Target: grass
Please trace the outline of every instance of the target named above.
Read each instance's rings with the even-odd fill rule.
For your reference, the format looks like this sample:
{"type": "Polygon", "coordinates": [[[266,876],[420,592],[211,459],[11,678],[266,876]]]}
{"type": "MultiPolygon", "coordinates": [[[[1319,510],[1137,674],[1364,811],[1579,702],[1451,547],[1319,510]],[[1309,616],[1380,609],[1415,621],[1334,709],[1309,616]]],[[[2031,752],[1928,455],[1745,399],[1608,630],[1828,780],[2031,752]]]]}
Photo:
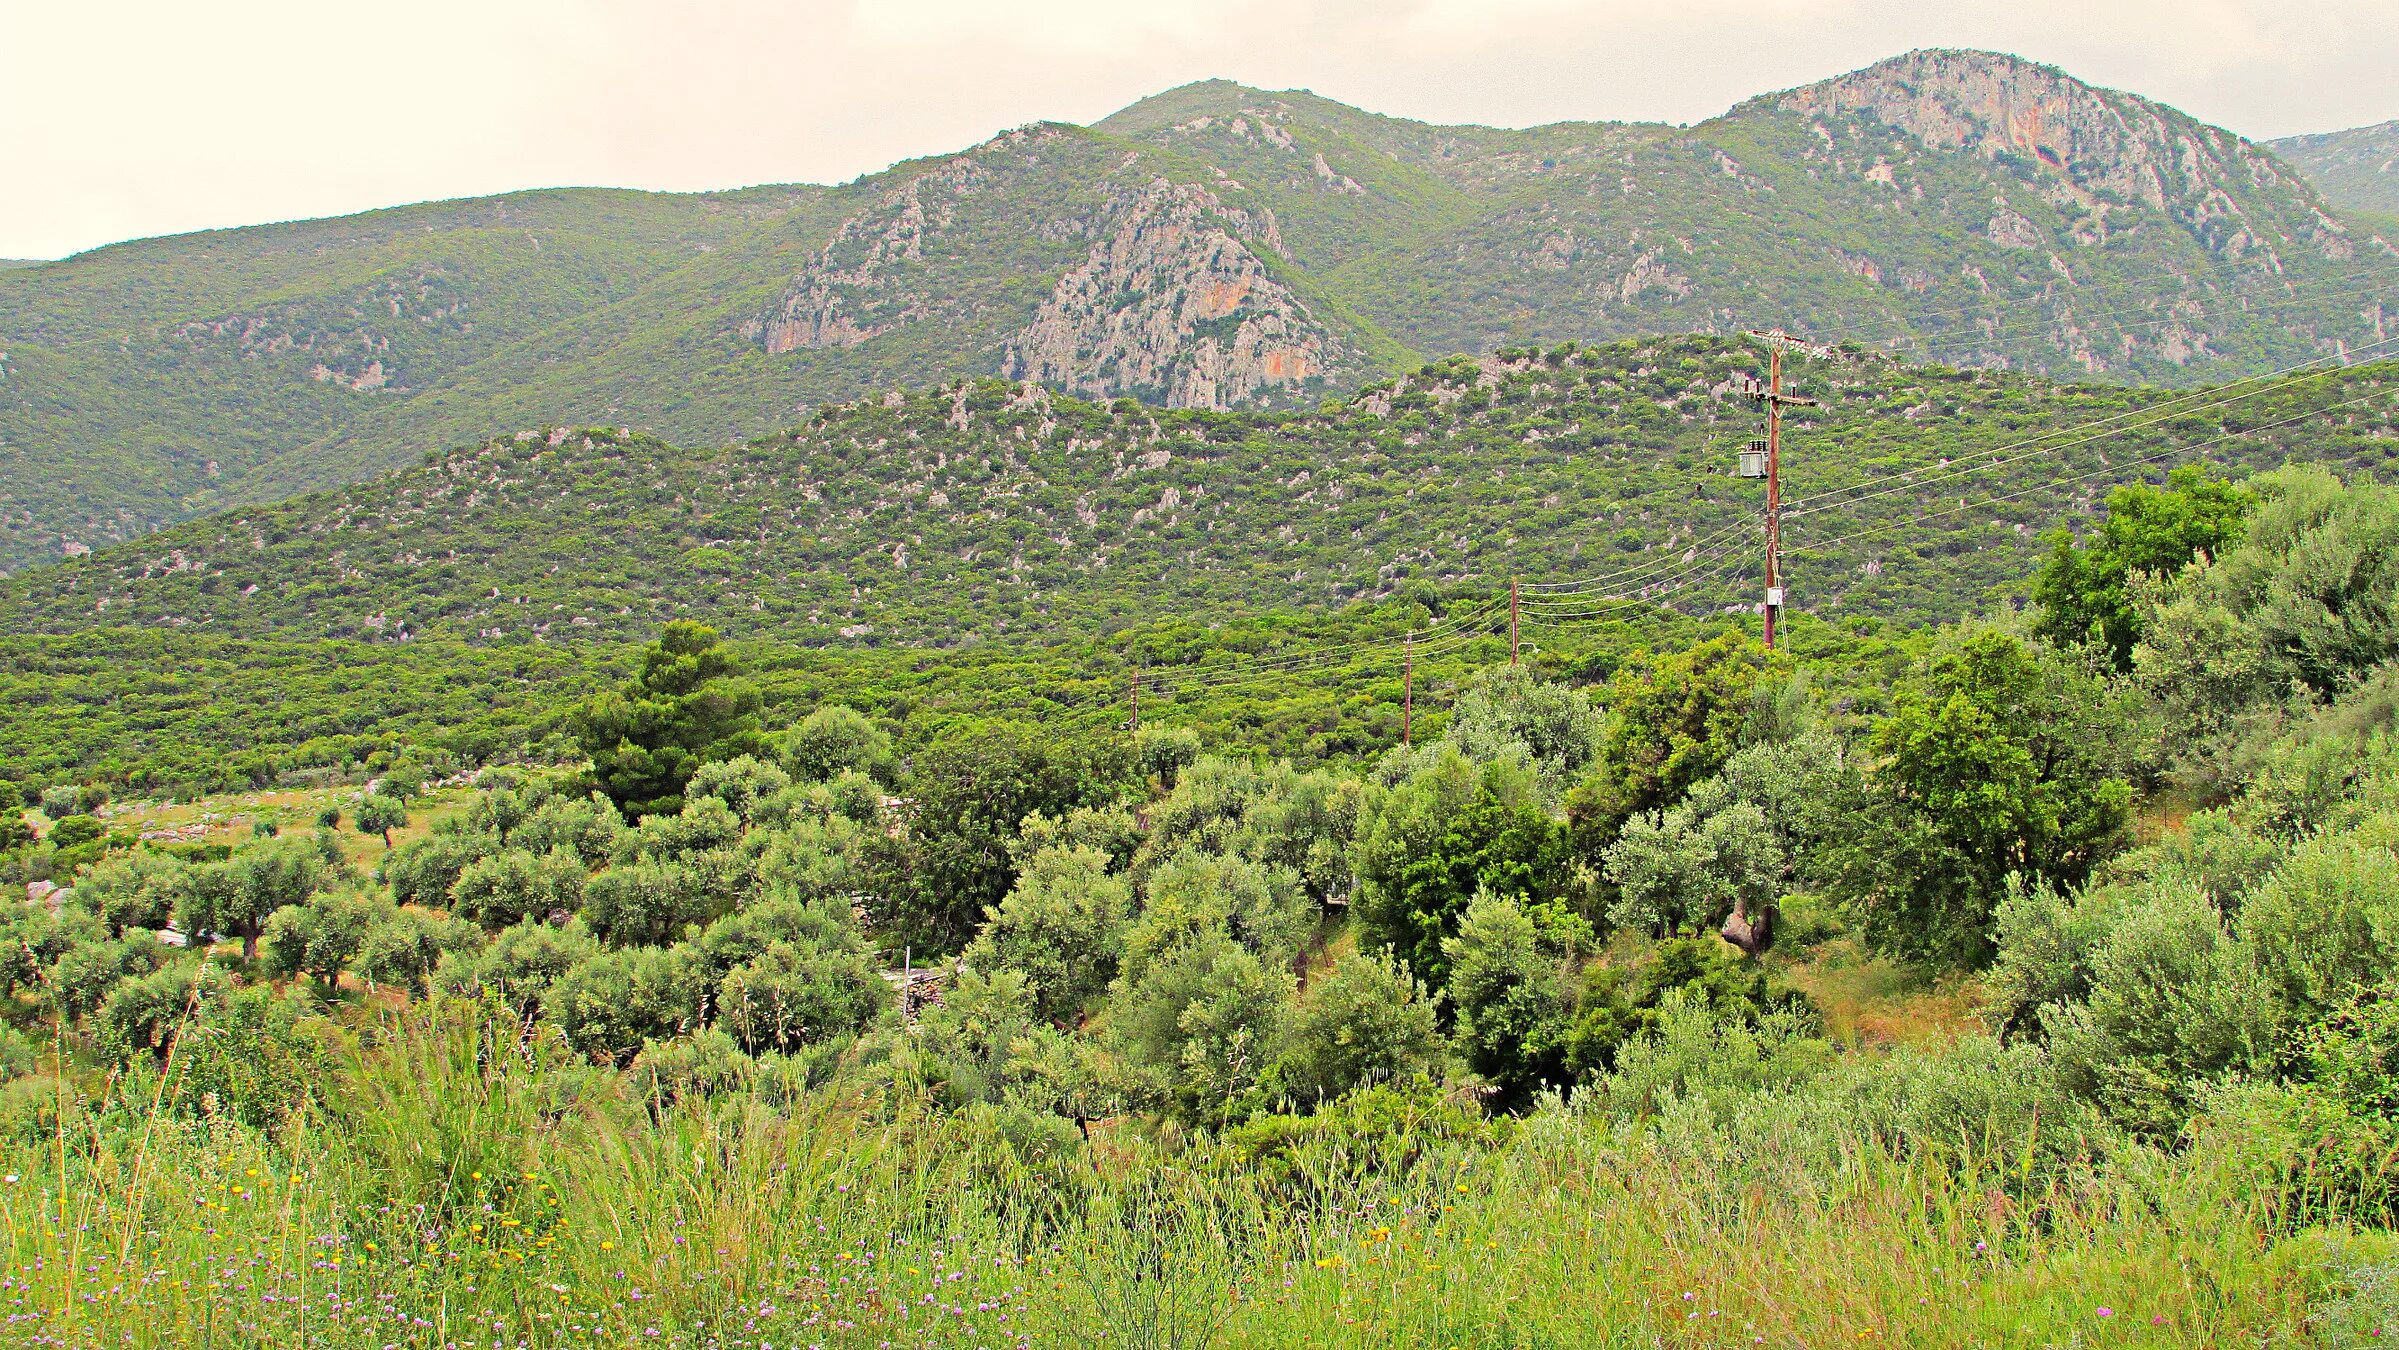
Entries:
{"type": "MultiPolygon", "coordinates": [[[[259,790],[164,802],[137,799],[103,806],[99,814],[113,833],[142,834],[168,832],[167,843],[241,845],[253,838],[256,821],[271,821],[281,832],[310,832],[322,810],[332,806],[342,811],[342,823],[336,833],[346,859],[363,870],[371,871],[389,851],[380,835],[361,834],[355,829],[353,815],[364,785],[259,790]]],[[[470,786],[437,787],[410,802],[408,824],[391,832],[392,848],[429,835],[437,822],[462,814],[475,797],[470,786]]],[[[51,823],[36,811],[26,816],[44,834],[51,823]]]]}
{"type": "Polygon", "coordinates": [[[0,1190],[0,1340],[45,1345],[555,1346],[1638,1346],[2033,1345],[2211,1347],[2299,1337],[2318,1287],[2280,1254],[2273,1215],[2237,1181],[2187,1157],[2027,1184],[1999,1159],[1899,1149],[1884,1141],[1714,1138],[1702,1166],[1666,1126],[1640,1129],[1559,1110],[1536,1116],[1498,1150],[1429,1145],[1404,1167],[1378,1167],[1340,1141],[1304,1148],[1287,1174],[1257,1169],[1205,1141],[1177,1147],[1119,1128],[1101,1160],[981,1110],[950,1116],[855,1072],[780,1108],[755,1095],[681,1104],[620,1100],[616,1079],[459,1007],[358,1016],[334,1046],[324,1106],[293,1118],[276,1141],[226,1122],[156,1118],[127,1078],[88,1101],[61,1098],[58,1130],[11,1145],[0,1190]]]}
{"type": "Polygon", "coordinates": [[[1979,1028],[1980,989],[1964,976],[1934,979],[1888,957],[1868,953],[1854,938],[1840,937],[1809,949],[1805,960],[1788,969],[1787,978],[1806,995],[1821,1013],[1827,1038],[1844,1046],[1885,1047],[1945,1042],[1979,1028]]]}

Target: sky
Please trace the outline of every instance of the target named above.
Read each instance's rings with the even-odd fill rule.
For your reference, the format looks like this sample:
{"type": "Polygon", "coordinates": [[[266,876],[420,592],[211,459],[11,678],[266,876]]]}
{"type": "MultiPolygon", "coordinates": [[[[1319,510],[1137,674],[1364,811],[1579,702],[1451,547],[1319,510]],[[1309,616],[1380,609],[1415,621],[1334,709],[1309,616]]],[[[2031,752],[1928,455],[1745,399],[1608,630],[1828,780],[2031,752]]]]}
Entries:
{"type": "Polygon", "coordinates": [[[952,151],[1036,119],[1088,123],[1154,92],[1213,76],[1271,89],[1301,88],[1378,112],[1433,121],[1522,126],[1565,120],[1700,121],[1753,94],[1805,84],[1920,46],[1988,47],[2055,64],[2088,81],[2145,94],[2257,139],[2399,119],[2399,2],[2372,0],[866,0],[413,0],[400,6],[249,0],[0,0],[0,258],[49,258],[123,239],[543,186],[604,185],[683,191],[789,181],[841,182],[909,157],[952,151]]]}

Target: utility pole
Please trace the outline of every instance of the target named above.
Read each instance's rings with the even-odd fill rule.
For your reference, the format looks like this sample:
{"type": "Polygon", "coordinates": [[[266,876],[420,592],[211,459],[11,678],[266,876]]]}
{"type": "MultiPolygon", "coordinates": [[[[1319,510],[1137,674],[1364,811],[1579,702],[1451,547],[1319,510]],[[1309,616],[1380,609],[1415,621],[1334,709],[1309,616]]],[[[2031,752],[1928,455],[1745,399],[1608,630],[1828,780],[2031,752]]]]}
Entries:
{"type": "Polygon", "coordinates": [[[1131,672],[1130,695],[1130,716],[1129,731],[1134,734],[1138,733],[1139,699],[1141,684],[1141,669],[1137,664],[1131,672]]]}
{"type": "Polygon", "coordinates": [[[1403,748],[1411,748],[1413,637],[1412,628],[1406,635],[1404,647],[1403,684],[1403,715],[1402,730],[1403,748]]]}
{"type": "Polygon", "coordinates": [[[1750,335],[1768,343],[1770,352],[1769,380],[1765,389],[1754,394],[1764,404],[1767,416],[1766,462],[1767,504],[1765,517],[1765,604],[1763,614],[1763,631],[1765,646],[1771,651],[1776,643],[1779,614],[1783,607],[1784,593],[1779,567],[1779,460],[1782,411],[1785,406],[1818,406],[1816,400],[1783,394],[1781,382],[1784,348],[1799,345],[1799,340],[1779,328],[1763,332],[1751,329],[1750,335]]]}
{"type": "Polygon", "coordinates": [[[1519,642],[1518,609],[1519,580],[1512,576],[1510,590],[1510,622],[1511,666],[1517,665],[1519,658],[1519,642]]]}

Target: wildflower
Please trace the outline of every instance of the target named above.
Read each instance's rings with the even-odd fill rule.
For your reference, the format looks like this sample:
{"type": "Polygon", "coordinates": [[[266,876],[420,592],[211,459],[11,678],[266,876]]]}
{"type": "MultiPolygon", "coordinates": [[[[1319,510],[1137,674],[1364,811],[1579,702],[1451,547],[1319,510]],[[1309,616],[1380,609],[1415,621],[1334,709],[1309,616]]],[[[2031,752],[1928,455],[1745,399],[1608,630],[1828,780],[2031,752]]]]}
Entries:
{"type": "Polygon", "coordinates": [[[2103,1318],[2112,1317],[2115,1311],[2110,1307],[2104,1305],[2097,1308],[2097,1315],[2103,1318]]]}
{"type": "Polygon", "coordinates": [[[602,1240],[599,1247],[604,1251],[610,1251],[614,1250],[616,1245],[613,1241],[607,1240],[602,1240]]]}

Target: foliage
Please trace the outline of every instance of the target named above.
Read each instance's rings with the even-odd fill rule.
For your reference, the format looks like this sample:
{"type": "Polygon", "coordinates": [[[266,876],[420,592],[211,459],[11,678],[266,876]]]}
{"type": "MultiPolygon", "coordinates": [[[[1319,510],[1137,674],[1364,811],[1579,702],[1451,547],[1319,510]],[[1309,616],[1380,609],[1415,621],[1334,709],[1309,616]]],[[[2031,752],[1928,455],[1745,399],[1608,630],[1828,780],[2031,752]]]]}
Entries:
{"type": "Polygon", "coordinates": [[[345,894],[316,894],[297,904],[283,906],[271,915],[264,929],[264,956],[267,969],[274,974],[313,976],[327,991],[335,988],[342,972],[359,953],[367,935],[379,917],[377,902],[360,896],[345,894]]]}
{"type": "Polygon", "coordinates": [[[831,703],[816,709],[794,726],[782,742],[781,763],[803,781],[831,781],[846,771],[864,772],[882,782],[891,781],[897,771],[889,735],[856,710],[831,703]]]}
{"type": "Polygon", "coordinates": [[[1350,952],[1311,982],[1291,1013],[1276,1073],[1283,1095],[1304,1106],[1325,1104],[1364,1088],[1438,1078],[1445,1056],[1436,1016],[1439,994],[1420,982],[1387,950],[1380,953],[1350,952]]]}
{"type": "Polygon", "coordinates": [[[2033,629],[2037,635],[2062,644],[2093,642],[2106,651],[2119,673],[2132,670],[2134,645],[2142,635],[2141,619],[2126,585],[2131,572],[2173,575],[2196,556],[2217,557],[2241,539],[2247,515],[2255,507],[2256,496],[2188,465],[2173,470],[2163,490],[2140,484],[2121,485],[2108,494],[2106,514],[2088,544],[2078,545],[2068,531],[2052,533],[2052,552],[2032,581],[2031,597],[2041,613],[2033,629]]]}
{"type": "Polygon", "coordinates": [[[392,846],[391,831],[405,828],[409,821],[404,798],[379,792],[362,797],[352,816],[354,826],[359,832],[379,836],[388,848],[392,846]]]}
{"type": "Polygon", "coordinates": [[[244,960],[256,958],[259,938],[268,919],[280,908],[304,904],[332,878],[321,847],[314,841],[292,840],[263,841],[224,861],[192,868],[176,909],[177,926],[187,935],[220,934],[241,940],[244,960]]]}
{"type": "Polygon", "coordinates": [[[1096,999],[1114,976],[1122,929],[1130,914],[1133,897],[1128,882],[1108,873],[1109,856],[1087,844],[1048,847],[1032,854],[1006,898],[990,912],[980,932],[961,957],[964,965],[981,971],[1013,971],[1025,978],[1035,1014],[1051,1022],[1070,1022],[1096,999]]]}
{"type": "Polygon", "coordinates": [[[1479,891],[1461,917],[1456,935],[1443,940],[1449,998],[1456,1009],[1455,1036],[1463,1062],[1490,1085],[1496,1107],[1521,1108],[1540,1087],[1565,1083],[1566,988],[1564,970],[1578,950],[1583,934],[1526,908],[1516,898],[1479,891]]]}
{"type": "Polygon", "coordinates": [[[1356,914],[1373,942],[1392,947],[1418,976],[1438,988],[1448,983],[1446,939],[1458,932],[1462,916],[1478,895],[1486,893],[1538,908],[1559,908],[1573,889],[1565,830],[1539,806],[1529,776],[1505,762],[1479,768],[1446,750],[1370,805],[1357,848],[1357,874],[1362,885],[1356,914]]]}
{"type": "MultiPolygon", "coordinates": [[[[1741,527],[1753,490],[1692,471],[1751,415],[1733,391],[1757,362],[1739,343],[1701,339],[1552,348],[1494,370],[1448,362],[1336,410],[1297,414],[1157,412],[1054,399],[1045,411],[998,384],[970,386],[962,426],[949,388],[832,409],[791,436],[741,450],[676,451],[612,432],[487,445],[365,488],[203,523],[0,582],[0,764],[13,773],[187,791],[266,785],[287,774],[359,775],[375,753],[435,745],[467,762],[575,759],[570,717],[586,696],[625,677],[620,648],[679,618],[712,623],[741,649],[768,707],[853,706],[916,751],[956,721],[1002,715],[1094,734],[1121,724],[1130,666],[1144,668],[1144,722],[1311,763],[1371,754],[1399,741],[1402,635],[1443,623],[1457,640],[1418,653],[1415,710],[1427,738],[1463,679],[1504,649],[1501,574],[1539,582],[1679,575],[1685,540],[1741,527]],[[656,541],[708,532],[728,510],[778,522],[739,544],[740,576],[687,572],[656,541]],[[1164,468],[1111,477],[1117,452],[1171,456],[1164,468]],[[1303,470],[1334,499],[1285,488],[1303,470]],[[1028,540],[1023,567],[990,538],[1028,540]],[[1323,668],[1293,670],[1284,658],[1329,656],[1323,668]],[[1169,490],[1193,507],[1156,515],[1169,490]]],[[[2148,393],[1890,363],[1856,354],[1802,368],[1803,388],[1827,399],[1813,452],[1786,486],[1827,503],[1786,538],[1793,641],[1810,646],[1808,609],[1848,626],[1950,620],[2030,568],[2040,532],[2077,509],[2072,484],[2207,436],[2211,461],[2234,474],[2300,457],[2374,476],[2391,432],[2384,367],[2360,367],[2243,395],[2201,429],[2148,393]],[[2087,422],[2136,423],[2096,443],[1977,473],[1992,500],[1966,513],[1945,485],[1852,498],[1842,488],[2087,422]]],[[[1724,607],[1755,601],[1750,579],[1697,577],[1653,607],[1527,611],[1539,675],[1582,683],[1625,669],[1635,648],[1674,653],[1735,626],[1724,607]]]]}
{"type": "Polygon", "coordinates": [[[1000,906],[1015,882],[1016,868],[1006,845],[1029,815],[1063,816],[1080,807],[1112,804],[1129,786],[1129,748],[1116,739],[1059,739],[1022,725],[1001,725],[936,744],[917,758],[907,816],[906,877],[893,879],[905,891],[892,898],[894,926],[920,949],[953,951],[963,946],[986,911],[1000,906]]]}
{"type": "Polygon", "coordinates": [[[586,702],[576,716],[578,740],[592,762],[592,783],[631,819],[680,811],[686,783],[703,764],[764,750],[756,719],[758,692],[738,679],[739,668],[710,627],[678,619],[663,626],[658,639],[644,649],[637,673],[620,693],[600,695],[586,702]]]}
{"type": "Polygon", "coordinates": [[[1700,781],[1715,774],[1736,751],[1754,712],[1755,697],[1770,668],[1767,651],[1742,634],[1729,634],[1629,667],[1617,676],[1595,773],[1577,788],[1567,807],[1590,853],[1605,848],[1622,824],[1637,812],[1658,810],[1674,803],[1700,781]]]}
{"type": "Polygon", "coordinates": [[[2121,693],[2108,678],[2083,670],[2072,658],[2031,649],[2007,632],[1983,629],[1931,661],[1918,687],[1903,691],[1891,716],[1878,720],[1869,743],[1878,759],[1840,845],[1834,890],[1861,913],[1869,940],[1909,958],[1980,965],[1990,960],[1992,915],[2012,875],[2062,885],[2077,884],[2121,842],[2133,794],[2117,773],[2123,768],[2121,693]]]}
{"type": "Polygon", "coordinates": [[[1141,1100],[1183,1120],[1217,1125],[1245,1118],[1266,1102],[1267,1070],[1274,1062],[1293,997],[1291,972],[1215,932],[1185,938],[1119,977],[1113,1028],[1128,1071],[1140,1086],[1141,1100]]]}

